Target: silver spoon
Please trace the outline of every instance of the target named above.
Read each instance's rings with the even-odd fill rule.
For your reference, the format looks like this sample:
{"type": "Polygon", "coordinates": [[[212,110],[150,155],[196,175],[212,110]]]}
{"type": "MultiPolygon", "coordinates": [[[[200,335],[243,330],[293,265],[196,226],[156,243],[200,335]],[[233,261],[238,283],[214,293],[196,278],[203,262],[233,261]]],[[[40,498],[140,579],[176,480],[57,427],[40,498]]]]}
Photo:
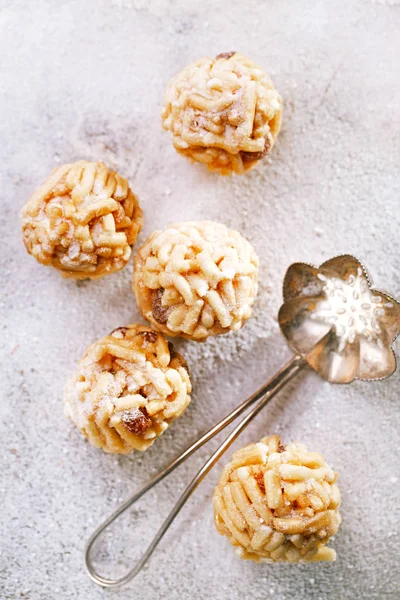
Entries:
{"type": "Polygon", "coordinates": [[[319,268],[303,263],[294,263],[287,269],[283,285],[284,302],[280,309],[278,317],[280,327],[295,353],[292,359],[257,391],[189,447],[143,487],[126,501],[94,531],[87,543],[85,550],[85,563],[90,578],[98,585],[111,588],[127,583],[140,572],[187,500],[214,465],[250,422],[274,396],[281,389],[308,364],[323,378],[334,383],[349,383],[355,379],[380,380],[391,376],[396,370],[396,360],[392,345],[400,330],[400,304],[392,297],[373,288],[371,279],[363,265],[352,255],[341,255],[324,262],[319,268]],[[259,400],[256,405],[233,430],[203,466],[182,494],[140,559],[126,575],[116,579],[109,579],[97,573],[92,563],[91,552],[94,543],[107,527],[147,492],[181,464],[198,449],[233,421],[249,407],[259,400]]]}

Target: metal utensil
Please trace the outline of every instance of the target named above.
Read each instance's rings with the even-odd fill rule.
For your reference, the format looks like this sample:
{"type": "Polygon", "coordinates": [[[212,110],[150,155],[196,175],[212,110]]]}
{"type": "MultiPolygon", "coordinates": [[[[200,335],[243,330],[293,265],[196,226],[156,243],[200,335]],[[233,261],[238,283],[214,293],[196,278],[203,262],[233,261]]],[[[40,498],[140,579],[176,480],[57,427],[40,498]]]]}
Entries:
{"type": "Polygon", "coordinates": [[[96,583],[104,587],[115,587],[128,582],[139,573],[187,500],[221,456],[237,438],[241,432],[272,398],[281,389],[307,364],[326,380],[335,383],[349,383],[356,378],[367,380],[379,380],[389,377],[396,369],[396,360],[392,345],[400,330],[400,305],[392,296],[372,288],[372,282],[363,265],[351,255],[341,255],[324,262],[319,268],[303,263],[292,264],[286,272],[283,285],[284,302],[280,309],[278,317],[280,328],[295,352],[294,357],[263,386],[188,448],[142,488],[125,502],[107,519],[98,527],[89,539],[85,551],[85,563],[90,578],[96,583]],[[94,543],[104,530],[149,490],[157,484],[182,463],[198,449],[233,421],[256,401],[256,405],[233,430],[203,466],[185,490],[158,531],[142,557],[126,575],[117,579],[109,579],[98,574],[92,564],[91,551],[94,543]]]}

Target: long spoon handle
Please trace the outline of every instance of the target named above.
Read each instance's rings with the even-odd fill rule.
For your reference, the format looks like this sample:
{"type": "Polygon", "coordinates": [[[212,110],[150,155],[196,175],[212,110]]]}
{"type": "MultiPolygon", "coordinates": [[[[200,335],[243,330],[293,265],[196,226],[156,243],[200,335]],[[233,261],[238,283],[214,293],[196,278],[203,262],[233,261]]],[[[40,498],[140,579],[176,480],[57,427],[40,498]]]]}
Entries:
{"type": "Polygon", "coordinates": [[[115,587],[127,583],[139,573],[148,560],[187,500],[221,456],[237,438],[241,432],[272,398],[280,390],[306,365],[305,359],[296,355],[279,371],[251,396],[201,437],[135,494],[126,501],[96,529],[89,539],[85,551],[85,563],[89,576],[95,583],[104,587],[115,587]],[[212,455],[200,470],[185,490],[158,531],[142,557],[127,574],[118,579],[109,579],[100,575],[95,571],[91,558],[91,551],[94,543],[104,530],[126,510],[149,490],[163,479],[203,445],[228,425],[247,408],[259,399],[260,401],[236,427],[227,438],[212,455]]]}

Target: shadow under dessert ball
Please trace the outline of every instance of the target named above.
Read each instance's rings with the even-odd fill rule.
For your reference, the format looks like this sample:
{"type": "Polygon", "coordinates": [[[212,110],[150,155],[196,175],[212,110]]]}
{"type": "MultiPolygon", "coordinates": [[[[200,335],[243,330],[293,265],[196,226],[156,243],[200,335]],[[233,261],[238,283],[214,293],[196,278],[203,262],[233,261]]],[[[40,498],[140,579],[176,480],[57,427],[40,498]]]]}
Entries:
{"type": "Polygon", "coordinates": [[[172,422],[183,413],[190,402],[191,384],[185,360],[162,335],[145,326],[139,325],[130,325],[116,329],[109,335],[91,345],[79,363],[75,373],[66,384],[64,399],[66,416],[70,418],[91,443],[107,452],[127,454],[133,450],[145,450],[172,422]]]}
{"type": "Polygon", "coordinates": [[[205,164],[210,170],[217,171],[224,175],[233,173],[241,174],[255,166],[272,148],[279,133],[282,119],[282,100],[270,78],[250,59],[236,52],[221,53],[215,58],[203,58],[185,68],[170,81],[166,90],[162,112],[162,121],[164,129],[171,132],[174,146],[179,153],[194,161],[205,164]]]}
{"type": "Polygon", "coordinates": [[[111,170],[102,162],[81,161],[71,164],[66,164],[54,170],[45,183],[35,192],[22,211],[22,224],[23,240],[26,248],[40,263],[54,267],[64,276],[80,279],[89,278],[97,278],[121,269],[127,264],[131,254],[131,246],[135,241],[142,224],[142,212],[137,198],[129,187],[127,180],[117,173],[111,170]]]}
{"type": "Polygon", "coordinates": [[[263,438],[259,443],[249,445],[234,453],[230,463],[224,469],[214,493],[213,503],[216,529],[219,533],[226,536],[241,558],[262,562],[294,562],[334,561],[336,557],[335,551],[325,545],[337,532],[341,522],[339,510],[340,494],[336,483],[337,475],[326,463],[319,453],[309,452],[303,444],[293,443],[283,446],[278,435],[263,438]]]}
{"type": "Polygon", "coordinates": [[[138,306],[143,316],[158,330],[170,336],[179,336],[198,341],[205,340],[208,336],[226,333],[240,329],[252,313],[252,307],[257,291],[259,260],[251,244],[239,233],[222,224],[209,221],[189,222],[172,225],[165,230],[153,233],[135,255],[135,262],[133,286],[138,306]]]}

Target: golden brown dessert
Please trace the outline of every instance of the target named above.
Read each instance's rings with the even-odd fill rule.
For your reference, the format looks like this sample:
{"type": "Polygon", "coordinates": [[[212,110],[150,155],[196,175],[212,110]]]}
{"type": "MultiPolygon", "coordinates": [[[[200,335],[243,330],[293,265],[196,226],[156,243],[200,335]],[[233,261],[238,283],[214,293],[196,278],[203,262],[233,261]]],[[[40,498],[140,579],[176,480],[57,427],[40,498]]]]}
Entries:
{"type": "Polygon", "coordinates": [[[142,212],[137,199],[129,187],[127,180],[108,168],[103,162],[94,162],[80,161],[75,163],[63,165],[55,170],[41,187],[35,192],[22,211],[22,223],[23,239],[26,249],[41,263],[58,269],[64,277],[83,278],[97,278],[121,269],[125,266],[131,254],[131,246],[135,241],[142,224],[142,212]]]}
{"type": "Polygon", "coordinates": [[[174,146],[179,153],[194,161],[204,163],[210,170],[217,171],[224,175],[233,173],[241,174],[253,167],[271,150],[279,133],[282,119],[282,100],[270,78],[250,59],[236,52],[221,53],[215,58],[203,58],[185,68],[170,81],[166,91],[162,112],[162,121],[164,129],[171,132],[174,146]]]}
{"type": "Polygon", "coordinates": [[[278,435],[274,435],[262,439],[259,443],[249,445],[234,454],[230,463],[225,467],[214,493],[214,511],[216,528],[220,534],[226,536],[241,558],[265,562],[292,562],[333,561],[336,557],[335,551],[325,545],[337,532],[342,519],[339,512],[340,494],[336,483],[337,475],[326,463],[319,453],[308,451],[304,445],[296,443],[282,446],[278,435]]]}
{"type": "Polygon", "coordinates": [[[257,289],[259,260],[251,244],[236,231],[230,230],[224,225],[209,221],[183,223],[172,225],[163,231],[153,233],[136,254],[133,286],[139,308],[143,316],[158,330],[170,336],[179,336],[194,340],[204,340],[209,336],[240,329],[246,320],[250,318],[257,289]]]}
{"type": "Polygon", "coordinates": [[[128,453],[134,450],[145,450],[178,417],[182,414],[190,402],[191,384],[186,363],[181,355],[174,351],[173,346],[166,341],[162,335],[145,326],[139,325],[130,325],[116,329],[108,336],[92,344],[78,364],[77,371],[67,383],[65,390],[65,413],[75,424],[94,446],[101,448],[106,452],[121,453],[128,453]]]}

